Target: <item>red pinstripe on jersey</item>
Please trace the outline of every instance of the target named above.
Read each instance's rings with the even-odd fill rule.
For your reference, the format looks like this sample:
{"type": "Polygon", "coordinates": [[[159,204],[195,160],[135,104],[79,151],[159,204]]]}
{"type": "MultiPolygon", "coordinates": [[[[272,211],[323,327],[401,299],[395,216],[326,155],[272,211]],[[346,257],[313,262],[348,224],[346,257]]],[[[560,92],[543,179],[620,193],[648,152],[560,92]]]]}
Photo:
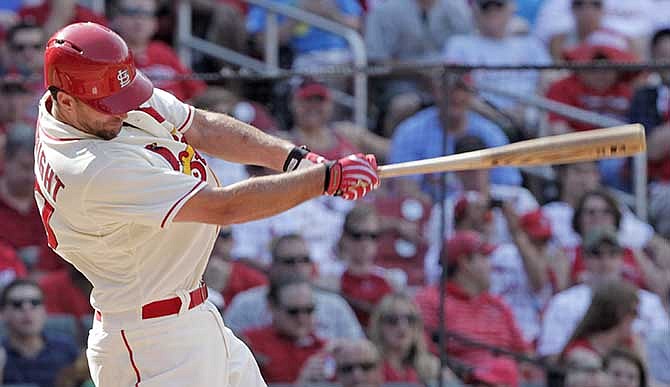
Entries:
{"type": "Polygon", "coordinates": [[[129,354],[130,361],[136,375],[136,380],[135,386],[138,387],[141,380],[140,372],[139,371],[134,360],[133,353],[131,348],[128,342],[125,334],[125,330],[121,330],[121,335],[125,346],[129,354]]]}

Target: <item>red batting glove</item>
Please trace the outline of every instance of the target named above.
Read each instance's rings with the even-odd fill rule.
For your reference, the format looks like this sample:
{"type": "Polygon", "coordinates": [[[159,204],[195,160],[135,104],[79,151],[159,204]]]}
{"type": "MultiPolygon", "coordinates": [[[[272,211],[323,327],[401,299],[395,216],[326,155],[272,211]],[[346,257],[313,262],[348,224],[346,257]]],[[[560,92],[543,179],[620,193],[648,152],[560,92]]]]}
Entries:
{"type": "Polygon", "coordinates": [[[377,172],[377,164],[375,156],[371,154],[366,155],[360,154],[350,155],[341,159],[327,163],[328,167],[326,176],[324,193],[329,195],[340,196],[344,199],[349,200],[354,200],[362,198],[369,192],[379,186],[379,178],[377,172]]]}

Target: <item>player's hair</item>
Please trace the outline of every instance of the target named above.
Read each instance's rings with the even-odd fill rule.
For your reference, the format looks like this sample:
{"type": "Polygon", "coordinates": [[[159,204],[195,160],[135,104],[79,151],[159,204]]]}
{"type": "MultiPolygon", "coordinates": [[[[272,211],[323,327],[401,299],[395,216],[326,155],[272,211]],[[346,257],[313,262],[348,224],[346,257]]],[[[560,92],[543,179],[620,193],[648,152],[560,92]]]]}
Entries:
{"type": "Polygon", "coordinates": [[[0,293],[0,308],[4,309],[6,307],[9,295],[15,288],[23,286],[28,286],[36,288],[42,296],[42,291],[38,284],[34,281],[29,279],[21,278],[19,279],[15,279],[5,286],[0,293]]]}
{"type": "Polygon", "coordinates": [[[273,239],[270,244],[270,251],[273,261],[277,256],[277,252],[280,246],[284,243],[290,241],[299,241],[304,242],[304,237],[297,233],[290,233],[285,235],[280,236],[273,239]]]}
{"type": "Polygon", "coordinates": [[[32,153],[34,149],[34,130],[30,127],[24,124],[15,124],[10,127],[6,137],[6,141],[4,151],[5,159],[8,160],[14,157],[21,152],[27,152],[32,153]]]}
{"type": "Polygon", "coordinates": [[[637,387],[647,387],[647,374],[645,365],[640,355],[630,350],[625,348],[617,347],[610,351],[606,354],[603,360],[604,368],[607,370],[611,365],[612,359],[623,359],[635,365],[638,371],[639,377],[639,383],[637,387]]]}
{"type": "Polygon", "coordinates": [[[597,189],[585,193],[581,196],[575,208],[572,220],[572,227],[579,235],[583,235],[584,230],[581,229],[580,219],[583,214],[586,201],[592,197],[598,197],[604,200],[611,211],[615,219],[614,223],[614,227],[618,229],[620,225],[622,214],[617,201],[614,196],[604,189],[597,189]]]}
{"type": "Polygon", "coordinates": [[[303,284],[306,284],[311,287],[309,280],[295,273],[271,273],[269,280],[269,287],[267,295],[267,299],[269,304],[276,306],[280,306],[280,294],[282,289],[288,286],[303,284]]]}

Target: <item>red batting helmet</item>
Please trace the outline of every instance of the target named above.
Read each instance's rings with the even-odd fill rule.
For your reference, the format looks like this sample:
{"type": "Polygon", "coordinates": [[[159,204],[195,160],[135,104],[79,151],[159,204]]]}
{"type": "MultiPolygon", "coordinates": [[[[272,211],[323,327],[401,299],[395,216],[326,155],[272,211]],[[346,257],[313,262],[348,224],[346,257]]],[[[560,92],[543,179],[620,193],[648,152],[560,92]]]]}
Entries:
{"type": "Polygon", "coordinates": [[[122,114],[137,108],[151,97],[154,87],[149,79],[136,69],[132,55],[124,40],[112,30],[98,24],[87,22],[71,24],[56,32],[48,41],[45,53],[45,83],[47,87],[53,86],[81,100],[98,111],[109,114],[122,114]]]}

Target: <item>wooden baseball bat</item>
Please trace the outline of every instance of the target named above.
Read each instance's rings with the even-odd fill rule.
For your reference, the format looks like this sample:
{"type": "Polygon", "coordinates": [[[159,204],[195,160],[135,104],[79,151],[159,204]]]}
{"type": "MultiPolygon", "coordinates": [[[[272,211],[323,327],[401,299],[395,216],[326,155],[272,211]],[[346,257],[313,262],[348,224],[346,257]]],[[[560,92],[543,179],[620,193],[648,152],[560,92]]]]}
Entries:
{"type": "Polygon", "coordinates": [[[640,124],[632,124],[607,128],[550,136],[469,152],[433,158],[379,166],[378,171],[380,177],[385,178],[408,175],[465,170],[484,169],[505,166],[531,166],[551,164],[562,164],[628,156],[645,151],[646,147],[644,127],[640,124]]]}

